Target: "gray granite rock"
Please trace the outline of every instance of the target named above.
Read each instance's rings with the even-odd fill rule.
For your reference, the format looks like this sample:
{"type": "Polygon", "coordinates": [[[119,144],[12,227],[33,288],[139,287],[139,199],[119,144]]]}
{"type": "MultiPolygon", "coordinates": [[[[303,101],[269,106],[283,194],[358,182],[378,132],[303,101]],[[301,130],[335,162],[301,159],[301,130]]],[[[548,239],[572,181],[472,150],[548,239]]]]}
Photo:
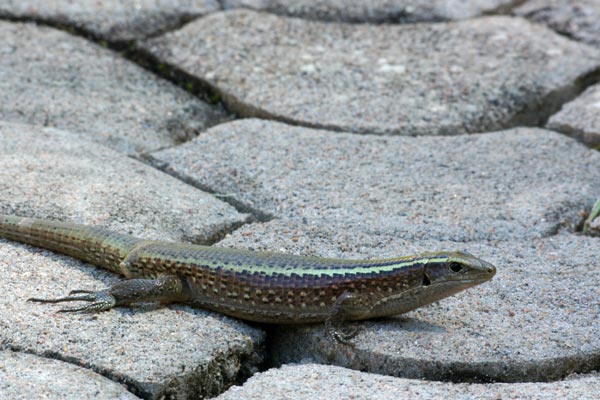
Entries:
{"type": "Polygon", "coordinates": [[[600,146],[600,83],[588,88],[585,92],[574,100],[564,105],[560,111],[548,120],[547,127],[575,137],[592,146],[600,146]]]}
{"type": "Polygon", "coordinates": [[[600,47],[600,0],[530,0],[513,10],[514,14],[525,17],[533,21],[544,24],[561,33],[569,36],[573,38],[600,47]]]}
{"type": "Polygon", "coordinates": [[[600,360],[600,337],[596,334],[600,329],[600,278],[596,261],[600,239],[566,234],[526,241],[474,242],[464,243],[430,240],[375,240],[365,233],[349,232],[346,248],[338,247],[344,234],[323,228],[305,229],[301,226],[290,226],[281,221],[272,221],[259,226],[247,225],[220,242],[220,246],[255,248],[342,258],[377,258],[444,250],[458,250],[467,251],[494,264],[498,271],[492,281],[401,316],[356,324],[360,333],[353,341],[357,347],[334,346],[324,333],[324,324],[299,327],[279,327],[269,337],[271,365],[304,361],[338,365],[358,370],[402,377],[457,381],[547,381],[559,379],[573,372],[584,372],[596,369],[600,360]]]}
{"type": "Polygon", "coordinates": [[[255,375],[241,386],[234,386],[216,399],[223,400],[231,400],[246,399],[250,400],[271,399],[318,400],[341,399],[365,400],[412,399],[438,399],[447,398],[455,400],[480,399],[515,399],[540,400],[555,399],[576,400],[593,400],[600,389],[600,377],[597,373],[586,375],[575,375],[564,381],[545,383],[503,383],[473,384],[425,381],[395,378],[351,370],[338,367],[312,364],[303,365],[287,365],[255,375]]]}
{"type": "Polygon", "coordinates": [[[146,238],[177,241],[209,242],[217,239],[225,233],[246,221],[248,216],[239,213],[233,208],[210,195],[181,182],[140,162],[66,132],[48,128],[1,122],[0,127],[0,213],[61,219],[93,225],[102,225],[113,230],[146,238]]]}
{"type": "Polygon", "coordinates": [[[600,184],[600,167],[600,155],[572,139],[551,131],[523,128],[480,135],[465,135],[453,137],[399,137],[361,136],[297,127],[261,120],[242,120],[216,126],[186,144],[150,154],[151,162],[182,179],[221,195],[223,199],[250,210],[265,218],[273,217],[292,222],[303,229],[326,227],[343,235],[357,235],[350,240],[341,240],[341,244],[362,242],[361,234],[373,241],[401,238],[411,240],[425,238],[461,241],[493,239],[510,240],[550,235],[563,228],[573,229],[582,222],[581,211],[589,209],[597,197],[600,184]]]}
{"type": "Polygon", "coordinates": [[[51,28],[40,27],[30,24],[0,22],[0,59],[0,120],[37,124],[62,128],[129,154],[171,146],[188,139],[207,127],[222,121],[224,114],[179,88],[161,79],[104,48],[93,44],[85,40],[51,28]]]}
{"type": "Polygon", "coordinates": [[[102,376],[87,369],[68,363],[24,353],[17,353],[9,351],[0,351],[0,397],[4,399],[22,400],[37,399],[101,399],[114,400],[139,399],[129,392],[122,386],[102,376]]]}
{"type": "Polygon", "coordinates": [[[317,20],[358,22],[380,22],[406,23],[424,21],[440,21],[470,18],[493,12],[501,12],[510,8],[517,1],[511,0],[453,0],[449,1],[437,0],[432,1],[380,0],[369,1],[355,0],[299,0],[292,2],[284,0],[222,0],[225,9],[240,7],[266,11],[278,14],[317,20]]]}
{"type": "Polygon", "coordinates": [[[394,25],[362,25],[314,22],[248,11],[237,10],[213,14],[199,19],[174,32],[143,42],[141,46],[159,59],[215,87],[229,108],[243,116],[258,116],[311,126],[365,133],[416,135],[456,134],[500,129],[521,124],[537,124],[581,90],[583,79],[600,65],[600,51],[566,39],[546,28],[519,18],[497,17],[481,18],[453,23],[394,25]]]}
{"type": "MultiPolygon", "coordinates": [[[[108,312],[93,314],[55,313],[61,306],[30,303],[24,300],[31,297],[59,297],[74,289],[96,290],[118,282],[115,275],[65,256],[0,239],[0,285],[3,297],[0,307],[0,348],[20,351],[55,358],[90,369],[124,385],[130,391],[146,399],[173,398],[203,398],[217,395],[230,385],[254,372],[261,360],[264,335],[261,331],[229,318],[184,306],[161,307],[151,304],[130,308],[117,308],[108,312]]],[[[62,371],[52,371],[50,379],[59,379],[62,371]]]]}
{"type": "Polygon", "coordinates": [[[214,0],[137,0],[133,1],[105,0],[3,0],[0,4],[0,17],[8,18],[33,20],[78,29],[97,37],[112,41],[123,41],[143,38],[173,29],[187,21],[218,9],[218,1],[214,0]]]}
{"type": "Polygon", "coordinates": [[[465,250],[495,264],[500,270],[492,282],[399,318],[361,324],[365,329],[357,339],[357,348],[334,347],[323,335],[323,326],[277,328],[270,340],[274,365],[306,359],[389,375],[448,380],[478,379],[506,381],[558,379],[574,371],[594,369],[600,356],[600,340],[592,333],[600,329],[599,281],[594,273],[598,239],[555,234],[565,228],[572,230],[582,222],[582,213],[596,201],[600,179],[600,155],[569,137],[541,129],[522,128],[486,134],[449,137],[379,137],[327,132],[258,120],[244,120],[218,126],[182,146],[150,154],[152,162],[169,172],[200,187],[207,188],[233,202],[276,219],[241,227],[217,245],[329,257],[352,258],[378,258],[441,250],[465,250]]]}

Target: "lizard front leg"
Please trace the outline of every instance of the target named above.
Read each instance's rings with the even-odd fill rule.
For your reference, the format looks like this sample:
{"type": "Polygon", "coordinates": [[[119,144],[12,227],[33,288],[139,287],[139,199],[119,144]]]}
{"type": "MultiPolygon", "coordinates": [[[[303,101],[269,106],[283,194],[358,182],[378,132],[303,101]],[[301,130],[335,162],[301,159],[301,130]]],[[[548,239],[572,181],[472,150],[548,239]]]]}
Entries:
{"type": "Polygon", "coordinates": [[[330,310],[329,315],[325,321],[325,329],[327,334],[337,343],[353,346],[350,340],[357,335],[359,330],[355,327],[349,326],[348,323],[350,314],[350,310],[354,307],[354,302],[358,299],[357,295],[346,291],[339,296],[330,310]]]}

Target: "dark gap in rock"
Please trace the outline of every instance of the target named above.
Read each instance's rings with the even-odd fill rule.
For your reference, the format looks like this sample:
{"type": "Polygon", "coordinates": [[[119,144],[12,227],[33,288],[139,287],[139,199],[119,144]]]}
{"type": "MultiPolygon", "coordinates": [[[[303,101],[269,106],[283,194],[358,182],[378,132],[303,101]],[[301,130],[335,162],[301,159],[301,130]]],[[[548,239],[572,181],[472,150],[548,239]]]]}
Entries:
{"type": "MultiPolygon", "coordinates": [[[[211,194],[234,207],[238,212],[242,213],[251,214],[251,218],[246,223],[242,223],[233,229],[229,230],[224,234],[229,233],[243,225],[255,222],[267,222],[272,220],[276,217],[271,214],[254,207],[227,194],[219,193],[212,187],[204,184],[188,176],[173,170],[166,164],[156,159],[150,154],[141,154],[139,159],[148,165],[161,171],[181,181],[198,189],[211,194]]],[[[220,239],[212,242],[211,244],[217,243],[220,239]]]]}
{"type": "MultiPolygon", "coordinates": [[[[81,27],[66,24],[42,18],[22,17],[15,17],[0,13],[0,19],[11,22],[32,23],[57,29],[72,35],[78,36],[115,52],[124,58],[134,63],[161,78],[165,79],[202,100],[221,109],[226,113],[230,115],[232,120],[239,117],[227,109],[226,104],[221,101],[221,97],[217,90],[203,81],[161,62],[136,46],[136,40],[109,40],[81,27]]],[[[193,20],[203,16],[193,17],[182,18],[179,25],[158,33],[151,35],[152,37],[164,34],[172,30],[176,30],[193,20]]]]}

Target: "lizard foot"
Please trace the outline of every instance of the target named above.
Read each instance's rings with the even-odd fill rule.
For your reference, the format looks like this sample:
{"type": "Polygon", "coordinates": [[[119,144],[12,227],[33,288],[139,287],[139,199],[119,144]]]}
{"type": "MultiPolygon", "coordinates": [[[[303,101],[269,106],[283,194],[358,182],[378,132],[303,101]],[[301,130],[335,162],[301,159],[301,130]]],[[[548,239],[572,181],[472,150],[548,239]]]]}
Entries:
{"type": "Polygon", "coordinates": [[[84,290],[74,290],[69,293],[69,296],[53,299],[28,298],[27,301],[42,303],[54,303],[76,301],[84,301],[90,303],[80,307],[60,309],[58,312],[64,313],[67,312],[77,312],[81,311],[86,312],[97,312],[109,310],[116,305],[116,299],[106,290],[96,292],[84,290]],[[82,295],[73,296],[73,294],[84,294],[82,295]]]}

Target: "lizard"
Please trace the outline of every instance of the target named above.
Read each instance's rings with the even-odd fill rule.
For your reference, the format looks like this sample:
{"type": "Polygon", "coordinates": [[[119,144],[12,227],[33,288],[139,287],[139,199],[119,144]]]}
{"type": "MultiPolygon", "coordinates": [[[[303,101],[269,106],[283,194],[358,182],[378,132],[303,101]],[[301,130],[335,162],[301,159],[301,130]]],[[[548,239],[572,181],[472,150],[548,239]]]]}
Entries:
{"type": "Polygon", "coordinates": [[[164,303],[178,302],[249,321],[273,324],[293,324],[325,322],[325,332],[337,342],[349,344],[358,329],[350,329],[347,322],[402,314],[490,280],[496,274],[496,268],[491,264],[468,253],[459,251],[442,251],[386,259],[352,260],[309,257],[288,254],[139,239],[133,236],[114,232],[101,227],[0,214],[0,237],[61,253],[121,275],[128,278],[102,290],[73,290],[65,297],[51,299],[31,298],[32,302],[51,303],[82,301],[84,305],[59,310],[59,312],[98,312],[138,302],[158,301],[164,303]]]}

